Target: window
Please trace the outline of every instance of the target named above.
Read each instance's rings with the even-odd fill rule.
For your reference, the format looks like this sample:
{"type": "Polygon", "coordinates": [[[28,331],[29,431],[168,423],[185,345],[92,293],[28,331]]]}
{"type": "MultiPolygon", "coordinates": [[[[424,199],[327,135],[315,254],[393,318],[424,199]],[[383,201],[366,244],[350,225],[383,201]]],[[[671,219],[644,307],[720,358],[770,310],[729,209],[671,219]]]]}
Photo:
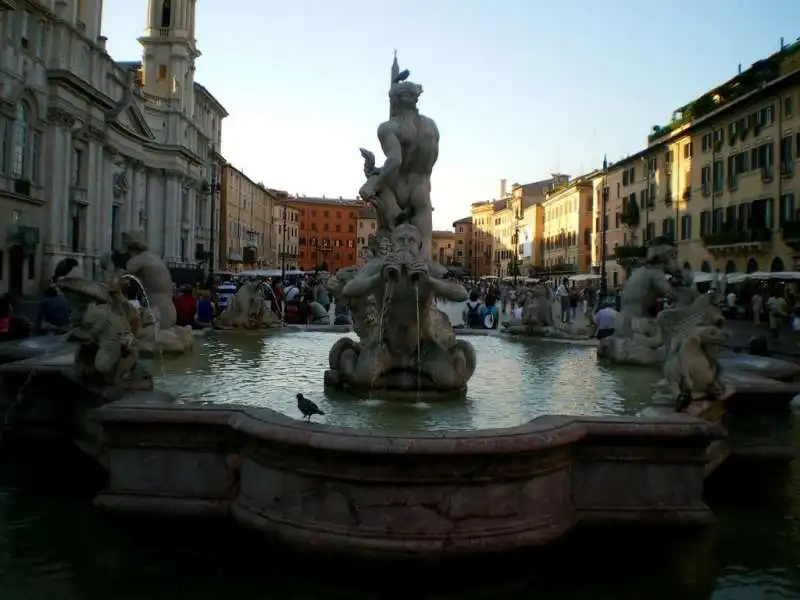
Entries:
{"type": "Polygon", "coordinates": [[[81,180],[82,162],[82,150],[76,148],[73,149],[72,166],[72,176],[71,185],[76,187],[80,185],[81,180]]]}
{"type": "Polygon", "coordinates": [[[784,117],[791,117],[793,114],[793,99],[791,95],[784,97],[783,105],[784,117]]]}
{"type": "Polygon", "coordinates": [[[40,176],[39,162],[41,145],[41,135],[38,131],[34,131],[32,134],[31,167],[31,178],[33,182],[39,183],[41,179],[40,176]]]}
{"type": "MultiPolygon", "coordinates": [[[[120,207],[117,203],[112,206],[111,221],[111,233],[112,237],[111,242],[111,250],[115,250],[119,247],[120,225],[120,207]]],[[[181,240],[181,257],[184,262],[186,259],[186,239],[182,237],[181,240]]]]}
{"type": "Polygon", "coordinates": [[[692,236],[691,229],[691,215],[684,215],[681,217],[681,221],[680,240],[690,240],[692,236]]]}
{"type": "Polygon", "coordinates": [[[688,158],[692,157],[693,153],[693,151],[692,142],[690,141],[683,146],[683,156],[684,158],[688,158]]]}
{"type": "Polygon", "coordinates": [[[39,21],[38,26],[38,35],[36,41],[36,56],[39,58],[44,58],[45,54],[46,44],[46,39],[47,27],[45,21],[39,21]]]}
{"type": "Polygon", "coordinates": [[[28,280],[34,280],[36,276],[35,261],[35,253],[27,257],[27,276],[28,280]]]}
{"type": "Polygon", "coordinates": [[[779,217],[779,223],[781,227],[787,221],[791,221],[795,220],[795,198],[793,193],[786,193],[781,196],[779,206],[780,210],[779,217]]]}
{"type": "Polygon", "coordinates": [[[751,168],[769,170],[772,166],[774,162],[774,148],[772,143],[770,142],[751,149],[751,168]]]}
{"type": "Polygon", "coordinates": [[[7,146],[7,123],[6,119],[0,116],[0,173],[4,173],[6,170],[7,146]]]}
{"type": "Polygon", "coordinates": [[[34,23],[32,16],[29,12],[26,11],[21,13],[20,42],[20,46],[25,49],[30,48],[32,40],[32,31],[34,23]]]}
{"type": "Polygon", "coordinates": [[[24,178],[28,160],[27,157],[29,149],[30,109],[28,104],[23,101],[17,106],[13,137],[12,173],[12,177],[19,179],[24,178]]]}
{"type": "Polygon", "coordinates": [[[171,0],[163,0],[161,15],[161,28],[169,28],[171,25],[171,0]]]}
{"type": "Polygon", "coordinates": [[[703,135],[701,143],[703,153],[710,151],[712,144],[712,133],[707,134],[703,135]]]}
{"type": "Polygon", "coordinates": [[[167,78],[167,66],[162,64],[158,66],[158,79],[159,81],[166,80],[167,78]]]}
{"type": "Polygon", "coordinates": [[[724,164],[722,159],[717,159],[714,164],[713,171],[713,181],[714,189],[715,193],[721,193],[723,188],[724,176],[724,164]]]}
{"type": "Polygon", "coordinates": [[[793,140],[791,135],[781,138],[779,153],[779,157],[781,168],[786,167],[788,168],[792,161],[793,140]]]}

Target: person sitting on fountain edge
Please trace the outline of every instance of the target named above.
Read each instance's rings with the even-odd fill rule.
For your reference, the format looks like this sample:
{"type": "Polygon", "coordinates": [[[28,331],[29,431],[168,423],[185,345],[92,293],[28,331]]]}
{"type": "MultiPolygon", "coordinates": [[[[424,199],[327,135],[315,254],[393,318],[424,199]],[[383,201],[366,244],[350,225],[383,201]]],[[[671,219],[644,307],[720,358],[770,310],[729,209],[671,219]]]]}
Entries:
{"type": "Polygon", "coordinates": [[[45,332],[49,331],[64,332],[69,328],[70,318],[69,306],[63,296],[59,295],[57,289],[53,286],[48,286],[44,292],[44,296],[39,305],[39,308],[34,326],[36,332],[45,332]]]}
{"type": "Polygon", "coordinates": [[[190,326],[194,327],[195,316],[197,309],[197,304],[196,299],[193,294],[193,290],[187,286],[182,291],[182,293],[173,300],[176,312],[176,324],[181,327],[190,326]]]}
{"type": "Polygon", "coordinates": [[[204,329],[212,326],[214,317],[214,306],[212,301],[210,292],[204,289],[201,293],[200,299],[197,304],[194,327],[198,329],[204,329]]]}
{"type": "Polygon", "coordinates": [[[490,294],[486,296],[485,305],[480,308],[480,318],[484,328],[489,329],[497,329],[499,322],[499,311],[496,305],[496,298],[490,294]]]}

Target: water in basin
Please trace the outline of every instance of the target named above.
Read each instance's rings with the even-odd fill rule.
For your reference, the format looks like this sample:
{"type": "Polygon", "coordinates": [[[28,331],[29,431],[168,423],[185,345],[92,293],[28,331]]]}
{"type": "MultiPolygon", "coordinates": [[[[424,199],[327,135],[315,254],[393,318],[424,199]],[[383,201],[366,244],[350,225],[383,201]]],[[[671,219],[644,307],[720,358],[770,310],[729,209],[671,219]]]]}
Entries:
{"type": "Polygon", "coordinates": [[[471,429],[516,426],[544,414],[598,415],[635,413],[650,400],[650,386],[659,375],[654,370],[614,367],[597,361],[595,348],[533,341],[510,340],[496,336],[469,337],[477,352],[477,370],[470,381],[467,397],[414,403],[374,399],[358,400],[338,392],[326,391],[323,386],[323,373],[327,369],[329,349],[342,334],[318,332],[287,332],[262,334],[227,332],[213,335],[199,343],[193,355],[168,359],[152,370],[158,387],[183,400],[264,406],[297,418],[295,394],[301,392],[319,404],[327,414],[318,421],[339,426],[409,430],[471,429]]]}

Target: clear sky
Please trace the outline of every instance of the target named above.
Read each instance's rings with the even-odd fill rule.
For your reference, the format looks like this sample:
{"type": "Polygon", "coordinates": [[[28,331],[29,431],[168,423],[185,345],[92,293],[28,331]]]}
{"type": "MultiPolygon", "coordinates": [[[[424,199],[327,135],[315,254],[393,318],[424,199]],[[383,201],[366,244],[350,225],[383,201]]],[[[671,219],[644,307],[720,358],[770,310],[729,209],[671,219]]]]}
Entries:
{"type": "MultiPolygon", "coordinates": [[[[453,220],[469,215],[469,203],[499,196],[499,179],[522,183],[548,177],[554,171],[577,175],[600,165],[605,153],[611,161],[641,149],[652,126],[666,123],[674,109],[734,75],[740,62],[745,67],[779,49],[781,35],[789,42],[800,36],[800,0],[676,0],[657,2],[634,0],[337,0],[197,0],[197,37],[202,56],[198,59],[196,76],[231,113],[223,123],[223,153],[229,162],[268,186],[299,194],[355,197],[364,177],[358,147],[370,148],[382,157],[375,135],[377,125],[388,116],[388,82],[393,49],[397,49],[401,68],[411,69],[411,80],[424,86],[420,110],[437,121],[442,135],[440,157],[433,175],[434,225],[449,229],[453,220]]],[[[105,0],[103,28],[111,55],[118,60],[135,60],[142,54],[136,39],[146,24],[147,0],[105,0]]]]}

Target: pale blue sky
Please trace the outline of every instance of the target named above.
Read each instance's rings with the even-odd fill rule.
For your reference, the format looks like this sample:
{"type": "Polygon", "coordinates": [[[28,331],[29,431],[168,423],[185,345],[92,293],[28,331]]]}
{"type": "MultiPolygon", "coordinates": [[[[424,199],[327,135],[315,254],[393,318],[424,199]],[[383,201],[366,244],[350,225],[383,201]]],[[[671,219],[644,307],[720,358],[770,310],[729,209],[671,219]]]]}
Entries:
{"type": "MultiPolygon", "coordinates": [[[[420,110],[437,121],[443,138],[433,181],[434,220],[436,228],[449,228],[453,220],[469,214],[469,203],[499,196],[499,179],[523,183],[543,178],[555,170],[575,175],[600,165],[605,152],[611,161],[641,149],[653,124],[665,124],[674,109],[734,75],[740,61],[744,67],[778,49],[781,35],[791,42],[800,34],[800,0],[675,0],[669,1],[513,0],[197,0],[197,40],[203,54],[197,62],[197,81],[208,87],[231,114],[223,123],[223,152],[228,161],[269,186],[300,194],[354,197],[363,181],[360,145],[380,153],[374,130],[388,113],[388,80],[393,48],[397,48],[401,67],[411,69],[411,80],[424,86],[420,110]]],[[[118,60],[136,60],[141,54],[136,38],[144,27],[148,0],[105,0],[103,28],[111,55],[118,60]]]]}

